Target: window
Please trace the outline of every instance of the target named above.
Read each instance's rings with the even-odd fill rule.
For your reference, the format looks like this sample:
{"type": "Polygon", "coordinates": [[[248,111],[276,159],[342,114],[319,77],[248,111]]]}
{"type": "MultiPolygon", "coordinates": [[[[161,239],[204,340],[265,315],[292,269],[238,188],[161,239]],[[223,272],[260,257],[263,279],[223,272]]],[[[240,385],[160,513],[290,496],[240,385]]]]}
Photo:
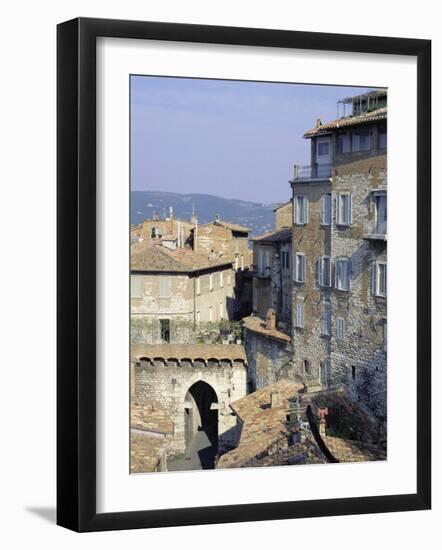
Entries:
{"type": "Polygon", "coordinates": [[[231,275],[230,270],[227,275],[227,285],[230,286],[231,284],[231,275]]]}
{"type": "Polygon", "coordinates": [[[238,258],[238,256],[235,256],[235,270],[237,271],[239,267],[238,258]]]}
{"type": "Polygon", "coordinates": [[[338,340],[344,340],[345,338],[345,323],[344,319],[341,318],[337,318],[337,332],[336,336],[338,340]]]}
{"type": "Polygon", "coordinates": [[[220,287],[222,288],[224,285],[224,273],[222,272],[220,272],[220,287]]]}
{"type": "Polygon", "coordinates": [[[160,323],[161,339],[164,342],[169,343],[170,341],[170,320],[168,319],[160,319],[160,323]]]}
{"type": "Polygon", "coordinates": [[[299,328],[304,328],[304,304],[299,302],[296,306],[296,326],[299,328]]]}
{"type": "Polygon", "coordinates": [[[220,320],[223,319],[224,315],[224,309],[223,304],[221,301],[219,304],[219,318],[220,320]]]}
{"type": "Polygon", "coordinates": [[[351,367],[351,374],[352,380],[355,380],[356,378],[356,368],[353,364],[351,367]]]}
{"type": "Polygon", "coordinates": [[[290,255],[288,251],[283,251],[285,250],[281,251],[281,263],[282,269],[288,270],[290,267],[290,255]]]}
{"type": "Polygon", "coordinates": [[[372,275],[373,293],[377,296],[387,297],[387,263],[384,261],[377,261],[373,263],[373,271],[372,275]]]}
{"type": "Polygon", "coordinates": [[[209,322],[212,322],[213,320],[213,311],[212,306],[209,306],[209,322]]]}
{"type": "Polygon", "coordinates": [[[142,282],[141,276],[137,275],[131,275],[131,298],[141,298],[142,296],[142,289],[141,280],[142,282]]]}
{"type": "Polygon", "coordinates": [[[169,298],[171,295],[171,278],[167,276],[163,276],[161,277],[160,278],[160,298],[169,298]]]}
{"type": "Polygon", "coordinates": [[[328,156],[329,154],[329,142],[327,141],[321,141],[323,142],[318,142],[317,147],[317,156],[328,156]]]}
{"type": "Polygon", "coordinates": [[[268,250],[267,249],[264,253],[265,257],[265,264],[264,275],[268,275],[270,274],[271,260],[271,252],[268,250]]]}
{"type": "Polygon", "coordinates": [[[376,220],[376,234],[386,234],[387,226],[387,197],[386,193],[380,193],[375,195],[374,200],[375,198],[376,220]]]}
{"type": "Polygon", "coordinates": [[[241,255],[241,270],[244,270],[244,257],[245,256],[241,255]]]}
{"type": "Polygon", "coordinates": [[[330,225],[331,223],[331,194],[327,193],[322,195],[322,225],[330,225]]]}
{"type": "Polygon", "coordinates": [[[325,287],[331,287],[331,261],[329,256],[324,256],[318,259],[318,285],[325,287]]]}
{"type": "Polygon", "coordinates": [[[326,336],[330,336],[331,332],[331,305],[330,303],[326,303],[323,308],[322,317],[322,334],[326,336]]]}
{"type": "Polygon", "coordinates": [[[379,135],[379,148],[384,149],[387,147],[387,134],[386,127],[385,129],[381,129],[379,135]]]}
{"type": "Polygon", "coordinates": [[[320,362],[320,383],[323,385],[328,385],[328,364],[325,362],[320,362]]]}
{"type": "Polygon", "coordinates": [[[297,225],[302,225],[307,224],[308,220],[308,200],[307,196],[301,195],[297,195],[295,199],[294,220],[297,225]]]}
{"type": "Polygon", "coordinates": [[[343,134],[339,134],[338,137],[338,151],[340,154],[347,153],[351,152],[351,144],[350,135],[347,133],[343,134]]]}
{"type": "Polygon", "coordinates": [[[209,277],[209,290],[212,291],[213,291],[213,274],[210,274],[209,277]]]}
{"type": "Polygon", "coordinates": [[[303,362],[303,368],[304,374],[311,374],[311,366],[310,362],[306,359],[304,359],[303,362]]]}
{"type": "Polygon", "coordinates": [[[372,140],[373,130],[364,130],[362,131],[353,132],[352,137],[352,152],[369,151],[372,147],[372,140]]]}
{"type": "Polygon", "coordinates": [[[305,274],[306,260],[305,255],[301,253],[297,253],[296,255],[295,270],[295,281],[299,283],[304,283],[305,281],[305,274]]]}
{"type": "Polygon", "coordinates": [[[335,263],[335,285],[338,290],[349,291],[350,285],[350,263],[348,259],[337,259],[335,263]]]}
{"type": "Polygon", "coordinates": [[[200,277],[197,277],[196,280],[196,294],[199,295],[200,295],[201,291],[200,277]]]}
{"type": "Polygon", "coordinates": [[[352,198],[350,194],[341,194],[337,196],[336,221],[337,225],[350,225],[352,220],[352,198]]]}

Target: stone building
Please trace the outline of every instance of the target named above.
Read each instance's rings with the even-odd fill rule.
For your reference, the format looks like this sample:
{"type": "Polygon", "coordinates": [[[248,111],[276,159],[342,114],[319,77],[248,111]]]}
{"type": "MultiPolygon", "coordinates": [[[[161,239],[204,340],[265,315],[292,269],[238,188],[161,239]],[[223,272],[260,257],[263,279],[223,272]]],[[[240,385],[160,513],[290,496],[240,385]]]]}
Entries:
{"type": "Polygon", "coordinates": [[[293,208],[292,201],[290,200],[278,206],[273,210],[275,213],[275,230],[277,231],[283,228],[292,226],[293,214],[293,208]]]}
{"type": "Polygon", "coordinates": [[[188,247],[170,247],[169,243],[155,244],[143,241],[133,243],[131,247],[131,336],[132,342],[155,343],[189,343],[197,341],[213,329],[219,335],[219,323],[233,318],[235,295],[235,275],[231,258],[222,258],[196,251],[188,247]]]}
{"type": "Polygon", "coordinates": [[[235,271],[244,270],[250,268],[251,258],[248,241],[250,229],[241,225],[228,222],[217,218],[215,221],[200,225],[196,224],[192,231],[192,240],[194,249],[198,251],[216,255],[225,258],[229,258],[234,264],[235,271]]]}
{"type": "Polygon", "coordinates": [[[294,211],[293,240],[293,328],[294,370],[308,384],[324,387],[345,386],[356,401],[384,421],[386,412],[387,257],[387,166],[386,162],[387,132],[386,91],[379,91],[343,100],[343,104],[353,107],[353,114],[325,124],[318,120],[315,128],[303,134],[311,143],[311,164],[307,166],[296,166],[292,182],[294,211]]]}
{"type": "Polygon", "coordinates": [[[162,219],[158,215],[154,215],[153,219],[146,220],[131,229],[131,242],[161,243],[162,242],[170,243],[170,245],[175,246],[182,247],[190,243],[191,232],[195,225],[196,219],[189,220],[182,220],[175,217],[171,211],[170,216],[162,219]]]}
{"type": "MultiPolygon", "coordinates": [[[[247,362],[243,347],[239,345],[188,345],[166,344],[159,345],[131,344],[131,403],[136,407],[145,407],[152,403],[159,403],[162,411],[173,423],[173,436],[170,440],[167,450],[168,458],[185,453],[197,433],[204,431],[213,447],[213,456],[236,443],[236,421],[230,408],[230,403],[246,395],[247,362]]],[[[168,424],[166,434],[171,431],[168,424]]]]}
{"type": "Polygon", "coordinates": [[[252,315],[243,318],[244,340],[249,366],[249,389],[253,391],[275,382],[290,373],[292,369],[290,362],[292,358],[291,335],[292,255],[292,233],[291,222],[287,218],[287,212],[291,217],[291,202],[282,205],[275,210],[276,230],[253,239],[252,306],[252,315]],[[281,225],[289,222],[289,227],[281,225]]]}

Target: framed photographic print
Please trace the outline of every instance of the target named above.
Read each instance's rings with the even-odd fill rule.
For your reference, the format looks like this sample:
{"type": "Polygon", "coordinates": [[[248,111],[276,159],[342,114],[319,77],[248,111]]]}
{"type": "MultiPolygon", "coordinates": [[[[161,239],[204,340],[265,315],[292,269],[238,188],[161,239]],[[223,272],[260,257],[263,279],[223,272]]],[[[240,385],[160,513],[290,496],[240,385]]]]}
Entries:
{"type": "Polygon", "coordinates": [[[58,25],[58,524],[77,531],[91,531],[427,509],[430,505],[430,209],[430,42],[426,40],[81,18],[58,25]]]}

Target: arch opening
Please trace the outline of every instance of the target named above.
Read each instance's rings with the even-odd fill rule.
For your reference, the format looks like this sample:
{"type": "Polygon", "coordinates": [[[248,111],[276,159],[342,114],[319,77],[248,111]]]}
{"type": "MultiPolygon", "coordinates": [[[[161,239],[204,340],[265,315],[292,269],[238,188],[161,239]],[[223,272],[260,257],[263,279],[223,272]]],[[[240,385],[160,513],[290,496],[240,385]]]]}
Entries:
{"type": "Polygon", "coordinates": [[[213,468],[215,457],[218,451],[218,398],[216,393],[212,386],[203,381],[198,381],[192,385],[186,393],[184,413],[185,417],[185,434],[186,456],[187,460],[195,460],[200,463],[200,467],[207,469],[213,468]]]}

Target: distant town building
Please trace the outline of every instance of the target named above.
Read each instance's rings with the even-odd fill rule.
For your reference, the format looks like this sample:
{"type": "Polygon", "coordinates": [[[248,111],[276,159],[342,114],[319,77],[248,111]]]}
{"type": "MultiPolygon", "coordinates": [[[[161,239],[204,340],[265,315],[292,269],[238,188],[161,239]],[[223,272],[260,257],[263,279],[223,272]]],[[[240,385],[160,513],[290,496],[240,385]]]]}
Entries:
{"type": "Polygon", "coordinates": [[[293,207],[292,200],[290,200],[278,206],[273,210],[275,213],[275,230],[277,231],[283,228],[290,227],[292,226],[293,214],[293,207]]]}
{"type": "Polygon", "coordinates": [[[295,372],[308,384],[320,383],[322,388],[345,386],[356,401],[367,408],[381,420],[386,420],[387,316],[387,124],[386,92],[382,90],[342,100],[341,105],[350,105],[353,111],[350,115],[324,124],[318,119],[316,126],[303,135],[311,141],[311,164],[307,166],[295,166],[292,184],[294,205],[293,246],[293,359],[295,372]]]}
{"type": "Polygon", "coordinates": [[[169,240],[160,244],[141,242],[133,243],[131,249],[131,334],[133,342],[154,344],[159,343],[190,343],[196,340],[201,331],[207,330],[225,320],[233,319],[235,296],[235,272],[230,258],[221,258],[215,255],[209,256],[187,247],[170,246],[169,240]]]}

